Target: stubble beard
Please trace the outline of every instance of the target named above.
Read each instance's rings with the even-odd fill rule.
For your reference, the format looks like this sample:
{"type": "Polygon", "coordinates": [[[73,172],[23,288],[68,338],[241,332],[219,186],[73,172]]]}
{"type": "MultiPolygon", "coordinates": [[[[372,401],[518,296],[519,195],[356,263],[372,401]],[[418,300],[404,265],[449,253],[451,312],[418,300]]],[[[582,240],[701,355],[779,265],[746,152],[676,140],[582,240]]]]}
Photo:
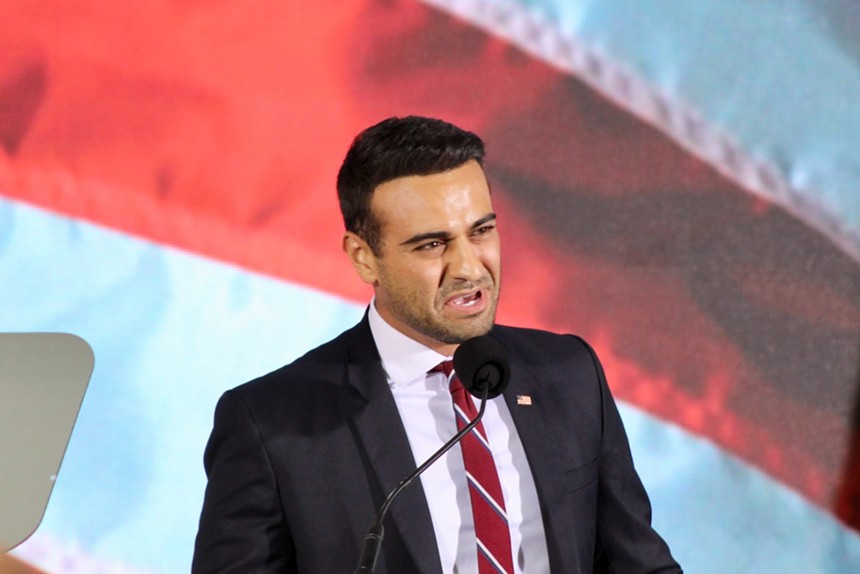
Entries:
{"type": "Polygon", "coordinates": [[[459,344],[474,337],[487,334],[493,326],[500,292],[498,285],[491,280],[487,280],[469,286],[458,285],[458,290],[466,290],[481,287],[485,296],[491,298],[486,309],[477,317],[464,316],[446,320],[443,314],[444,304],[449,295],[444,295],[454,289],[446,289],[438,296],[432,312],[419,313],[422,301],[419,296],[413,293],[403,293],[388,297],[387,301],[389,310],[398,320],[420,335],[445,344],[459,344]]]}
{"type": "MultiPolygon", "coordinates": [[[[471,338],[486,334],[490,331],[494,323],[498,298],[498,292],[493,285],[486,285],[484,295],[492,299],[485,310],[479,317],[465,317],[456,319],[443,324],[437,321],[428,321],[426,326],[429,330],[437,326],[436,333],[424,333],[441,342],[447,344],[459,344],[471,338]]],[[[442,303],[437,309],[444,308],[442,303]]]]}

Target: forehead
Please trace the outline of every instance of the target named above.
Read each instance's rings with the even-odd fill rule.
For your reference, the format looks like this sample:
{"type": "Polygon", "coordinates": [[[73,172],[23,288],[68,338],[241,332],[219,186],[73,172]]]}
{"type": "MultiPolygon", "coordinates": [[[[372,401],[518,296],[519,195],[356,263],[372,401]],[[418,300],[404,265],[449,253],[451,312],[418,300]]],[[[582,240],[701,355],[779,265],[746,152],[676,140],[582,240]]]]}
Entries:
{"type": "Polygon", "coordinates": [[[461,225],[469,225],[493,211],[489,188],[483,170],[477,162],[472,161],[446,172],[424,176],[408,176],[383,183],[374,190],[371,206],[384,232],[393,227],[448,229],[461,225]]]}

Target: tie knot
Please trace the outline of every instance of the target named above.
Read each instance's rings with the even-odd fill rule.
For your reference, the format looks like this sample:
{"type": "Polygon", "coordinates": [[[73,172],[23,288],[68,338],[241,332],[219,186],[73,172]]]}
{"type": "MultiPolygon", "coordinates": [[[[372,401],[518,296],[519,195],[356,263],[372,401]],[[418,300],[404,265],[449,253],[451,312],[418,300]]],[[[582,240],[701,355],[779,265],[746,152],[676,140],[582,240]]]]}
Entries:
{"type": "Polygon", "coordinates": [[[441,362],[430,371],[433,372],[440,372],[444,373],[449,378],[454,369],[452,360],[447,360],[441,362]]]}
{"type": "Polygon", "coordinates": [[[463,390],[463,387],[454,371],[453,360],[447,360],[440,363],[429,372],[439,372],[444,373],[447,378],[448,378],[449,388],[452,393],[463,390]]]}

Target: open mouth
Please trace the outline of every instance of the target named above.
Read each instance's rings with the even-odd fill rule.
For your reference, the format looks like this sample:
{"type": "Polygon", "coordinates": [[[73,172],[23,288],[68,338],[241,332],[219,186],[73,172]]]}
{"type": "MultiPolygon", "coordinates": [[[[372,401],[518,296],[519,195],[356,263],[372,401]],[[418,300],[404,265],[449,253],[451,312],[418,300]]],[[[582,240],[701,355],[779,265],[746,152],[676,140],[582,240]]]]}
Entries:
{"type": "Polygon", "coordinates": [[[475,308],[483,299],[483,290],[477,290],[472,292],[471,292],[449,299],[448,304],[456,308],[465,309],[475,308]]]}

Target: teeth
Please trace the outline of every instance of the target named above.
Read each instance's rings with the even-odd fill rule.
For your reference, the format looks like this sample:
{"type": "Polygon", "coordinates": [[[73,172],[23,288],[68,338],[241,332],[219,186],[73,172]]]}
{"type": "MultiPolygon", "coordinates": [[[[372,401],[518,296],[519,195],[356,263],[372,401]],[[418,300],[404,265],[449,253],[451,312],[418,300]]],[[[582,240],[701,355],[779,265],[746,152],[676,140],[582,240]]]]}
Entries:
{"type": "Polygon", "coordinates": [[[475,304],[478,299],[477,292],[465,296],[459,297],[454,300],[455,304],[462,306],[471,306],[475,304]]]}

